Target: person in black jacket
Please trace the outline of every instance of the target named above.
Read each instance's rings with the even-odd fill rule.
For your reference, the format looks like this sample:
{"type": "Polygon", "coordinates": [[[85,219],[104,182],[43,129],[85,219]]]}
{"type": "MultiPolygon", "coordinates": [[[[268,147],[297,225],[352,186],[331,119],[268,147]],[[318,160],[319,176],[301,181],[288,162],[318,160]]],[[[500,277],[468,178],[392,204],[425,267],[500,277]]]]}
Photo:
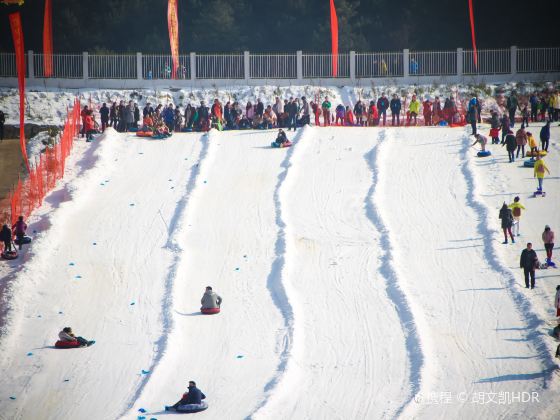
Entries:
{"type": "MultiPolygon", "coordinates": [[[[202,391],[196,387],[196,383],[193,381],[189,381],[188,391],[184,393],[182,398],[176,403],[170,407],[165,407],[167,412],[170,408],[176,409],[180,406],[189,405],[199,405],[201,409],[203,405],[206,406],[206,403],[203,404],[202,399],[203,401],[206,397],[202,391]]],[[[192,407],[192,409],[196,409],[196,407],[192,407]]]]}
{"type": "Polygon", "coordinates": [[[515,155],[514,153],[517,147],[516,139],[512,131],[508,129],[507,135],[506,135],[504,140],[501,142],[502,146],[506,145],[506,148],[508,152],[509,162],[511,163],[515,161],[515,155]]]}
{"type": "Polygon", "coordinates": [[[117,107],[116,102],[113,102],[113,103],[110,109],[110,119],[109,126],[115,128],[113,129],[117,130],[118,121],[117,112],[117,107]]]}
{"type": "Polygon", "coordinates": [[[516,243],[515,242],[512,231],[513,222],[514,220],[512,210],[508,207],[506,203],[504,202],[502,207],[499,213],[499,219],[501,219],[501,226],[503,230],[505,239],[504,244],[508,244],[508,238],[507,236],[509,232],[511,239],[512,243],[516,243]]]}
{"type": "Polygon", "coordinates": [[[507,99],[506,109],[507,108],[509,113],[509,117],[510,127],[513,128],[515,124],[515,114],[519,106],[518,101],[515,90],[507,99]]]}
{"type": "Polygon", "coordinates": [[[401,105],[401,101],[398,99],[397,94],[393,94],[393,98],[390,102],[390,107],[392,115],[392,126],[396,125],[395,124],[395,117],[397,121],[397,126],[400,126],[400,117],[401,105]]]}
{"type": "Polygon", "coordinates": [[[363,126],[363,122],[364,106],[361,100],[358,100],[354,107],[354,114],[356,118],[356,122],[358,126],[363,126]]]}
{"type": "Polygon", "coordinates": [[[533,290],[535,286],[535,268],[538,263],[538,259],[536,253],[532,248],[532,243],[527,243],[527,248],[522,251],[520,259],[520,268],[523,268],[524,272],[524,276],[526,288],[529,288],[529,277],[531,278],[531,282],[530,286],[533,290]]]}
{"type": "Polygon", "coordinates": [[[101,127],[102,133],[106,129],[109,123],[109,115],[110,111],[105,102],[100,109],[101,127]]]}
{"type": "Polygon", "coordinates": [[[389,102],[387,98],[384,93],[382,93],[382,97],[379,98],[377,102],[378,113],[379,115],[379,119],[381,122],[381,115],[383,118],[383,123],[384,127],[386,124],[386,114],[387,110],[389,107],[389,102]]]}
{"type": "Polygon", "coordinates": [[[547,151],[548,151],[549,142],[550,138],[550,121],[547,121],[545,125],[541,128],[540,134],[540,138],[542,147],[542,150],[547,151]]]}
{"type": "Polygon", "coordinates": [[[209,127],[209,122],[208,124],[209,116],[209,111],[208,107],[205,106],[205,102],[201,100],[201,104],[200,106],[197,110],[198,114],[198,119],[196,123],[197,129],[197,130],[202,131],[207,131],[209,127]]]}
{"type": "Polygon", "coordinates": [[[288,120],[287,131],[289,131],[291,127],[295,132],[296,130],[298,108],[297,104],[292,97],[291,99],[290,97],[290,101],[285,105],[284,110],[288,115],[288,120]]]}
{"type": "Polygon", "coordinates": [[[4,137],[4,130],[5,116],[4,112],[0,110],[0,141],[3,141],[4,137]]]}
{"type": "Polygon", "coordinates": [[[264,113],[264,105],[260,99],[257,99],[256,111],[256,115],[262,118],[262,117],[264,113]]]}
{"type": "Polygon", "coordinates": [[[8,225],[4,224],[1,231],[0,232],[0,241],[4,243],[4,252],[8,252],[12,251],[12,232],[8,225]]]}

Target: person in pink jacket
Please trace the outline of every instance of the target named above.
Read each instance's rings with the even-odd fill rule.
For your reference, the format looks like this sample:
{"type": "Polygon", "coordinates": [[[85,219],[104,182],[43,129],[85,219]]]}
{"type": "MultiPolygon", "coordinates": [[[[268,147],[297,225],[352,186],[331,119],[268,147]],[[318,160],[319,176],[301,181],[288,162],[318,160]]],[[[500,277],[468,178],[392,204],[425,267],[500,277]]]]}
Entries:
{"type": "Polygon", "coordinates": [[[542,238],[546,252],[547,256],[546,261],[549,266],[555,266],[555,265],[552,261],[552,253],[554,246],[554,233],[548,225],[546,225],[543,233],[542,234],[542,238]]]}

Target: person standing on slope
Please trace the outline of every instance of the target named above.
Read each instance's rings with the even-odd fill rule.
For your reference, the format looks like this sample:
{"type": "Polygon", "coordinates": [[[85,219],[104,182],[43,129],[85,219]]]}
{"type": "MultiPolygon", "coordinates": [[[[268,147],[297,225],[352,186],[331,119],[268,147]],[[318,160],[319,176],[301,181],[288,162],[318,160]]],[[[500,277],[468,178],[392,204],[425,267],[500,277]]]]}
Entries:
{"type": "Polygon", "coordinates": [[[201,309],[212,309],[219,308],[222,302],[222,298],[217,294],[213,291],[211,286],[207,286],[204,294],[201,300],[201,305],[202,303],[201,309]]]}
{"type": "Polygon", "coordinates": [[[12,230],[14,233],[16,237],[16,242],[19,246],[19,251],[20,249],[21,251],[27,227],[28,227],[24,221],[24,220],[23,216],[19,216],[17,222],[12,226],[12,230]]]}
{"type": "Polygon", "coordinates": [[[556,316],[559,317],[560,317],[560,285],[557,285],[556,290],[555,300],[556,316]]]}
{"type": "Polygon", "coordinates": [[[541,128],[540,133],[540,138],[542,149],[542,150],[547,151],[548,151],[549,142],[550,138],[550,121],[547,121],[545,125],[541,128]]]}
{"type": "Polygon", "coordinates": [[[386,116],[387,110],[389,107],[389,102],[384,92],[382,95],[378,100],[377,103],[377,107],[379,115],[380,122],[381,124],[381,117],[383,120],[383,126],[387,125],[386,124],[386,116]]]}
{"type": "Polygon", "coordinates": [[[509,163],[511,163],[515,161],[515,152],[517,145],[516,139],[511,129],[508,129],[507,135],[506,135],[504,140],[502,142],[502,147],[505,145],[508,152],[509,163]]]}
{"type": "Polygon", "coordinates": [[[527,133],[525,130],[525,126],[522,124],[520,129],[516,132],[516,141],[517,147],[516,158],[520,158],[519,157],[520,150],[522,153],[521,159],[525,157],[525,145],[527,144],[528,140],[527,133]]]}
{"type": "Polygon", "coordinates": [[[400,118],[401,106],[401,102],[398,98],[397,94],[393,94],[393,97],[390,102],[391,115],[392,119],[392,126],[396,125],[395,124],[395,117],[397,122],[397,126],[400,126],[400,118]]]}
{"type": "Polygon", "coordinates": [[[5,223],[0,231],[0,241],[3,242],[4,246],[4,253],[11,252],[12,250],[12,232],[10,228],[5,223]]]}
{"type": "Polygon", "coordinates": [[[549,266],[556,266],[552,261],[552,253],[554,245],[555,236],[549,225],[546,225],[543,233],[542,234],[542,238],[546,252],[547,257],[546,261],[549,266]]]}
{"type": "Polygon", "coordinates": [[[538,263],[538,259],[536,253],[532,248],[532,243],[527,243],[527,248],[522,251],[520,259],[520,268],[523,268],[524,272],[524,276],[526,288],[529,288],[529,276],[531,281],[530,288],[534,289],[535,285],[535,268],[538,263]]]}
{"type": "Polygon", "coordinates": [[[537,190],[542,192],[543,181],[545,176],[545,170],[550,176],[550,172],[544,161],[537,152],[536,160],[534,166],[534,177],[536,177],[538,181],[538,186],[537,190]]]}
{"type": "Polygon", "coordinates": [[[509,233],[512,243],[515,243],[514,237],[511,229],[514,221],[513,217],[512,210],[508,208],[507,204],[504,202],[502,207],[499,213],[499,217],[501,220],[501,226],[504,233],[505,240],[504,240],[503,244],[508,244],[508,233],[509,233]]]}
{"type": "Polygon", "coordinates": [[[105,102],[100,109],[101,129],[103,133],[107,127],[109,123],[109,117],[110,111],[105,102]]]}
{"type": "Polygon", "coordinates": [[[426,100],[422,103],[423,109],[423,117],[424,115],[425,126],[431,126],[432,124],[432,104],[430,101],[429,97],[426,97],[426,100]]]}
{"type": "Polygon", "coordinates": [[[331,118],[330,112],[331,106],[331,104],[328,97],[326,97],[321,106],[323,115],[324,125],[325,126],[329,126],[331,122],[330,118],[331,118]]]}
{"type": "Polygon", "coordinates": [[[525,208],[520,202],[520,197],[516,196],[513,203],[512,203],[508,206],[512,211],[513,216],[514,218],[513,231],[516,231],[515,236],[520,236],[519,230],[520,228],[520,219],[522,212],[525,208]]]}
{"type": "Polygon", "coordinates": [[[416,95],[413,95],[412,98],[411,102],[409,105],[409,110],[410,114],[408,122],[410,126],[411,124],[412,126],[412,120],[414,117],[414,124],[416,127],[417,123],[417,117],[419,114],[420,108],[420,104],[417,100],[416,95]]]}
{"type": "Polygon", "coordinates": [[[507,98],[507,102],[506,107],[508,109],[509,115],[509,119],[510,127],[513,128],[515,124],[515,114],[519,106],[517,97],[515,91],[513,91],[511,95],[507,98]]]}

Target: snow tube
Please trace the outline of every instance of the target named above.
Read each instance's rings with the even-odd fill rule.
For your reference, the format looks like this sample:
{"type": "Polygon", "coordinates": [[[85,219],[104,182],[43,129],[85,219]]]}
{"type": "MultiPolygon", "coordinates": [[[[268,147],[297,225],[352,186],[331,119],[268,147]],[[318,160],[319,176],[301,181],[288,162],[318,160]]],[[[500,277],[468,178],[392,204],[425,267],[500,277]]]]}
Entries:
{"type": "Polygon", "coordinates": [[[523,165],[525,166],[523,167],[528,167],[533,168],[536,161],[537,160],[531,159],[527,159],[529,160],[525,160],[523,165]]]}
{"type": "Polygon", "coordinates": [[[202,400],[201,404],[191,404],[181,405],[177,407],[176,411],[182,413],[195,413],[203,411],[207,409],[208,408],[208,404],[202,400]]]}
{"type": "Polygon", "coordinates": [[[7,260],[12,260],[16,259],[18,255],[17,251],[13,250],[15,251],[6,251],[1,253],[1,258],[7,260]]]}
{"type": "Polygon", "coordinates": [[[152,137],[153,135],[154,134],[150,131],[137,131],[136,134],[136,136],[141,137],[152,137]]]}
{"type": "MultiPolygon", "coordinates": [[[[533,151],[528,151],[526,154],[526,156],[531,157],[536,157],[537,155],[537,153],[533,153],[533,151]]],[[[542,157],[547,155],[547,151],[542,150],[537,152],[542,157]]]]}
{"type": "Polygon", "coordinates": [[[66,349],[67,348],[77,348],[81,346],[77,340],[73,341],[60,341],[60,340],[55,343],[55,347],[58,348],[66,349]]]}
{"type": "Polygon", "coordinates": [[[491,155],[491,152],[488,150],[484,151],[479,151],[477,154],[478,157],[487,157],[491,155]]]}
{"type": "Polygon", "coordinates": [[[271,143],[271,147],[274,148],[286,148],[291,146],[293,144],[289,141],[284,142],[286,143],[281,144],[274,142],[271,143]]]}
{"type": "Polygon", "coordinates": [[[217,308],[201,308],[201,312],[202,314],[206,314],[208,315],[220,313],[220,309],[219,307],[217,308]]]}
{"type": "Polygon", "coordinates": [[[32,239],[32,238],[28,236],[24,236],[22,240],[20,241],[16,238],[14,242],[18,245],[28,244],[31,243],[32,239]]]}

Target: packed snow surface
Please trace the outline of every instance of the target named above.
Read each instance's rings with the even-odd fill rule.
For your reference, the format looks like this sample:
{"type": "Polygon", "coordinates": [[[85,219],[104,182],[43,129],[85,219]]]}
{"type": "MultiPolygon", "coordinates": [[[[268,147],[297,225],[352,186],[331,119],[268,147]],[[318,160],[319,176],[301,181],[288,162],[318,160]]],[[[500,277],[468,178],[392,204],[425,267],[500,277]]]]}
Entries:
{"type": "Polygon", "coordinates": [[[305,128],[289,136],[295,143],[290,149],[270,149],[276,131],[249,131],[176,134],[166,140],[143,139],[109,130],[90,145],[79,139],[63,180],[29,221],[34,243],[16,262],[0,264],[0,277],[8,297],[4,333],[0,340],[0,419],[168,418],[163,406],[175,403],[193,379],[207,396],[210,409],[195,416],[202,419],[415,418],[553,418],[560,410],[555,340],[549,335],[554,317],[553,299],[560,275],[556,269],[538,271],[536,290],[525,290],[518,258],[527,241],[532,241],[542,262],[545,256],[540,236],[546,223],[560,233],[559,129],[554,127],[547,163],[553,174],[545,179],[546,198],[531,198],[536,185],[531,169],[523,168],[521,160],[508,164],[505,149],[490,144],[491,158],[476,158],[468,128],[305,128]],[[497,213],[503,201],[510,203],[517,194],[526,207],[517,244],[504,245],[497,213]],[[88,349],[54,350],[57,334],[65,325],[97,343],[88,349]],[[201,295],[208,284],[224,299],[220,315],[204,316],[199,313],[201,295]],[[511,396],[529,392],[530,401],[511,401],[511,396]]]}

